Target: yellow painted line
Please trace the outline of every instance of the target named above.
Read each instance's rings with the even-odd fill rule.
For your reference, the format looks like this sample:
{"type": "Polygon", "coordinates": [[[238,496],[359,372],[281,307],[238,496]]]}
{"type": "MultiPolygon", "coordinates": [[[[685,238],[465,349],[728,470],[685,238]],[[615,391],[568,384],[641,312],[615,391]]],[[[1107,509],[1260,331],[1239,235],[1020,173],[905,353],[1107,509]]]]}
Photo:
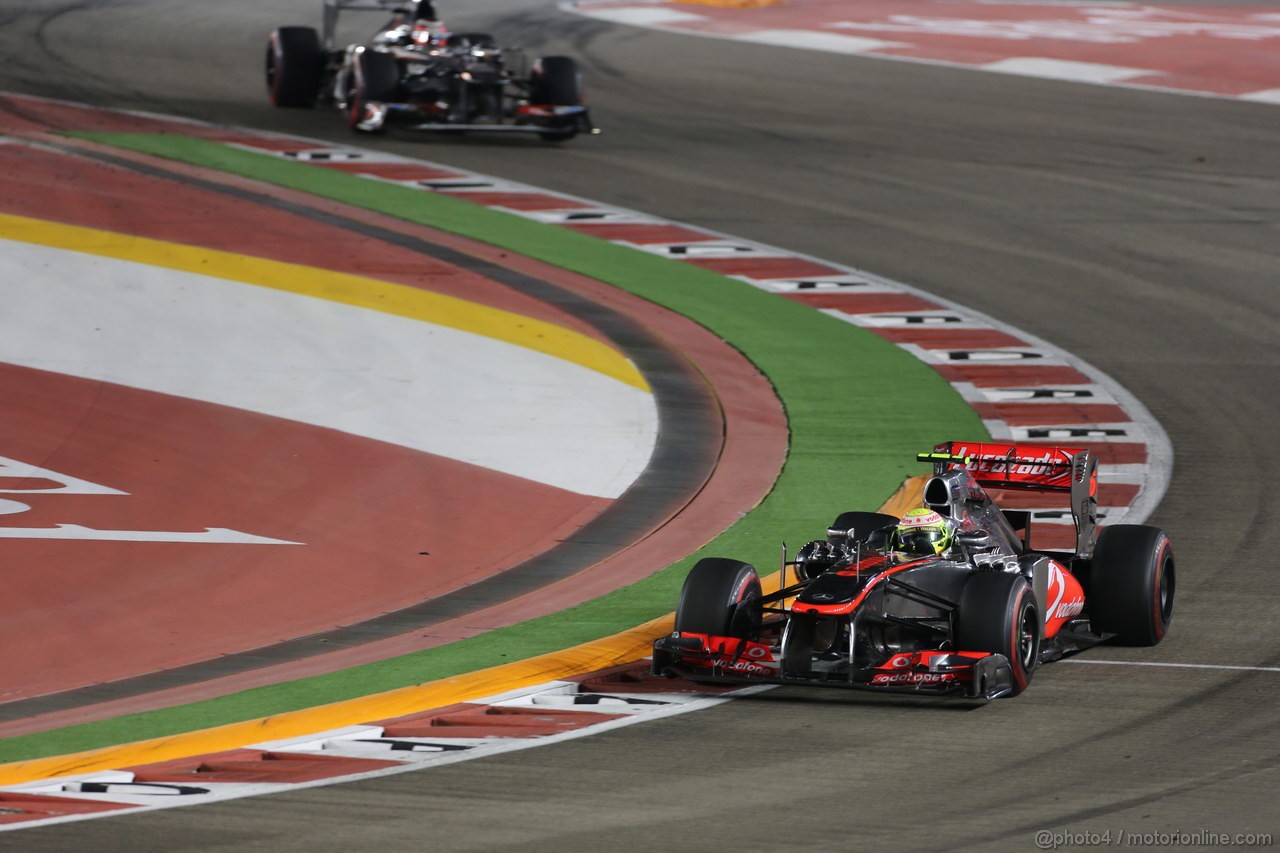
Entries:
{"type": "Polygon", "coordinates": [[[0,213],[0,238],[118,259],[229,280],[335,302],[439,325],[517,345],[587,368],[644,391],[651,390],[642,374],[622,353],[597,340],[561,326],[457,298],[369,278],[254,257],[0,213]]]}
{"type": "MultiPolygon", "coordinates": [[[[32,781],[116,769],[241,748],[248,744],[302,737],[355,724],[407,715],[520,689],[640,660],[651,654],[653,639],[674,630],[674,614],[669,614],[616,635],[525,660],[423,684],[321,706],[192,732],[65,755],[0,764],[0,785],[15,785],[32,781]]],[[[927,475],[908,478],[879,511],[897,515],[920,503],[927,475]]],[[[778,590],[779,572],[761,578],[765,593],[778,590]]]]}
{"type": "Polygon", "coordinates": [[[653,638],[673,630],[674,618],[670,614],[614,636],[561,651],[460,676],[321,706],[208,729],[62,756],[55,756],[0,765],[0,785],[12,785],[30,781],[114,769],[240,748],[247,744],[301,737],[362,722],[402,716],[513,690],[638,660],[651,652],[653,638]]]}

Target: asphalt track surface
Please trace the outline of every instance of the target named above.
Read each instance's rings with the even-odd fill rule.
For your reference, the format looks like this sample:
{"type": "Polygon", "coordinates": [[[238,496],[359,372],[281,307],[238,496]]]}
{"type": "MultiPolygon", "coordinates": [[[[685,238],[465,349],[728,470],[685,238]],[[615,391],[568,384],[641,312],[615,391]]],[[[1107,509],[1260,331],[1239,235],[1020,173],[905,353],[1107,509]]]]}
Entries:
{"type": "MultiPolygon", "coordinates": [[[[872,270],[957,300],[1080,354],[1134,392],[1164,425],[1176,451],[1171,488],[1152,520],[1173,536],[1180,570],[1176,618],[1167,641],[1155,649],[1097,649],[1083,659],[1280,667],[1275,545],[1280,539],[1275,432],[1280,351],[1280,109],[1273,106],[1062,83],[680,37],[577,19],[542,3],[482,0],[445,12],[454,29],[491,29],[504,41],[581,58],[600,137],[553,147],[520,139],[390,138],[361,142],[642,210],[872,270]]],[[[1060,664],[1042,670],[1028,694],[978,709],[803,690],[777,690],[717,708],[559,745],[434,770],[277,796],[5,834],[0,850],[520,850],[1033,849],[1036,831],[1280,831],[1280,675],[1272,671],[1060,664]]],[[[346,140],[335,115],[270,110],[259,77],[263,35],[274,25],[319,21],[319,3],[0,3],[0,88],[346,140]]]]}

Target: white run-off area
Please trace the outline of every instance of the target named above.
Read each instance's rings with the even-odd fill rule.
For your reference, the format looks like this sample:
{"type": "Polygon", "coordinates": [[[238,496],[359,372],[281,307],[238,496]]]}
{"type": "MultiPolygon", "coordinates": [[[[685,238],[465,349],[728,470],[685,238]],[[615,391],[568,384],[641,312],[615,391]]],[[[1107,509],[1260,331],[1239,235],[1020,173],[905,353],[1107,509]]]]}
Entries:
{"type": "Polygon", "coordinates": [[[247,284],[33,244],[0,240],[0,288],[6,309],[5,332],[0,338],[0,361],[212,403],[311,424],[442,456],[586,495],[613,498],[624,492],[646,467],[656,440],[657,414],[652,394],[577,364],[494,339],[422,321],[247,284]]]}

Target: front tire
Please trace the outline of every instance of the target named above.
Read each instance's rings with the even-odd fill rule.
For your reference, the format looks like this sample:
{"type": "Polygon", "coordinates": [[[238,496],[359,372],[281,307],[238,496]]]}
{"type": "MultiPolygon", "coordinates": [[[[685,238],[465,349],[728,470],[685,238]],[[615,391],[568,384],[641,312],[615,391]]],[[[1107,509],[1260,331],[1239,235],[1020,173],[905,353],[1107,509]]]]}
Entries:
{"type": "MultiPolygon", "coordinates": [[[[585,103],[584,90],[581,74],[573,58],[562,56],[549,56],[540,58],[530,74],[529,103],[544,106],[581,106],[585,103]]],[[[539,135],[544,141],[559,142],[573,138],[578,132],[575,123],[559,126],[549,126],[539,135]]]]}
{"type": "Polygon", "coordinates": [[[1000,572],[979,572],[970,578],[962,591],[955,615],[955,642],[957,651],[977,651],[1004,655],[1009,661],[1011,669],[1012,695],[1017,695],[1027,688],[1036,670],[1039,659],[1041,632],[1040,614],[1032,587],[1021,574],[1000,572]]]}
{"type": "Polygon", "coordinates": [[[366,48],[360,50],[354,59],[347,100],[347,127],[355,131],[364,130],[359,126],[364,120],[365,106],[371,102],[393,102],[399,100],[399,67],[395,58],[387,53],[366,48]]]}
{"type": "Polygon", "coordinates": [[[1110,641],[1119,645],[1154,646],[1162,640],[1171,621],[1174,601],[1175,581],[1173,550],[1167,535],[1159,528],[1142,525],[1115,525],[1102,530],[1093,556],[1088,604],[1092,623],[1096,631],[1115,635],[1110,641]]]}
{"type": "Polygon", "coordinates": [[[762,593],[758,574],[752,565],[735,560],[720,558],[704,558],[694,565],[684,582],[676,611],[674,628],[677,633],[693,633],[753,639],[757,634],[761,618],[760,600],[762,593]]]}
{"type": "Polygon", "coordinates": [[[315,105],[322,84],[324,69],[324,54],[318,33],[314,28],[292,26],[276,28],[270,35],[265,60],[266,81],[269,98],[274,106],[284,108],[309,108],[315,105]]]}

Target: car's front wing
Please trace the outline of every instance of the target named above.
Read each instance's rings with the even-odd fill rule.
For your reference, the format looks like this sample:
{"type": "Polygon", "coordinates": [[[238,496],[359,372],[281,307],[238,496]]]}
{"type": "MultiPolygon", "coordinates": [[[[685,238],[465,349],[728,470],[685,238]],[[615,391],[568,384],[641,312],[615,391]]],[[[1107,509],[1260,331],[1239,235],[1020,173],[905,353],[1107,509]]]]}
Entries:
{"type": "Polygon", "coordinates": [[[679,677],[700,682],[739,684],[769,684],[859,689],[879,692],[981,700],[998,698],[1013,693],[1012,670],[1005,655],[973,652],[917,651],[894,655],[882,664],[871,667],[851,667],[840,661],[826,668],[814,667],[804,674],[785,670],[771,646],[753,641],[686,632],[669,635],[654,641],[652,671],[656,676],[679,677]]]}

